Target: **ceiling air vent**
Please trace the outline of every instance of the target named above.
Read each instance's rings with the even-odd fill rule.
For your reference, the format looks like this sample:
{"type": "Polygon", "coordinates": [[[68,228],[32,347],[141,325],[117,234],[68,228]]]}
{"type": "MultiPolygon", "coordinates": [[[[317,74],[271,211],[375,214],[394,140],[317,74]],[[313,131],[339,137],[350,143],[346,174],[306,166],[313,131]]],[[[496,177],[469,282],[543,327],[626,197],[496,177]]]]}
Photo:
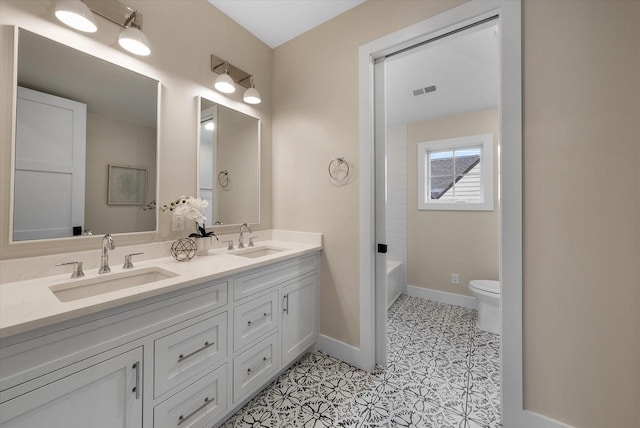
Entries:
{"type": "Polygon", "coordinates": [[[436,85],[432,85],[427,87],[414,89],[412,92],[413,92],[413,96],[417,96],[422,95],[428,93],[434,92],[437,90],[436,85]]]}

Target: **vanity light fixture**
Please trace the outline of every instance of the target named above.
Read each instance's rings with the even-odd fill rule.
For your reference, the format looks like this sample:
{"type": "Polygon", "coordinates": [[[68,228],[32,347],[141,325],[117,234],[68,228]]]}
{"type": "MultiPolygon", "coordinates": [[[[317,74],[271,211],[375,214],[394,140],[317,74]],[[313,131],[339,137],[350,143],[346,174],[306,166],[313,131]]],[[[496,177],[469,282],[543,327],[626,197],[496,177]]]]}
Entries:
{"type": "Polygon", "coordinates": [[[237,84],[246,88],[242,99],[249,104],[259,104],[261,101],[261,97],[254,84],[252,75],[231,64],[227,61],[214,55],[211,55],[211,71],[220,74],[215,81],[214,86],[218,91],[229,94],[235,92],[235,85],[237,84]]]}
{"type": "Polygon", "coordinates": [[[255,87],[253,80],[253,76],[250,76],[250,84],[251,86],[245,90],[243,97],[244,102],[248,103],[249,104],[257,104],[261,103],[261,97],[259,93],[255,87]]]}
{"type": "Polygon", "coordinates": [[[84,32],[92,33],[97,31],[97,26],[93,14],[87,5],[78,0],[65,0],[57,2],[55,9],[55,16],[63,23],[77,30],[84,32]]]}
{"type": "Polygon", "coordinates": [[[95,32],[97,28],[93,14],[97,14],[124,28],[118,38],[119,45],[127,51],[136,55],[145,56],[151,53],[149,41],[142,32],[142,15],[136,10],[122,3],[118,0],[62,0],[57,3],[55,10],[56,17],[65,24],[80,31],[89,32],[95,32]]]}

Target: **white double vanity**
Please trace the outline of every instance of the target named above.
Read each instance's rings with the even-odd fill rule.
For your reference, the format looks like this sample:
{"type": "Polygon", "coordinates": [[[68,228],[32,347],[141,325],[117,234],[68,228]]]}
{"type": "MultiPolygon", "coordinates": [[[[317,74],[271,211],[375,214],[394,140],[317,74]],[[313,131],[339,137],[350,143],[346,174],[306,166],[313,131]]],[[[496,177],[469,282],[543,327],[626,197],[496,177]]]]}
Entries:
{"type": "MultiPolygon", "coordinates": [[[[186,197],[160,190],[158,176],[166,179],[198,169],[194,186],[183,190],[207,201],[206,226],[228,234],[239,245],[239,224],[261,225],[260,211],[271,206],[260,197],[261,178],[271,179],[261,167],[270,157],[260,157],[262,109],[239,107],[240,112],[224,105],[224,97],[213,101],[180,93],[184,77],[112,54],[110,45],[87,53],[68,45],[65,33],[45,35],[17,26],[4,28],[3,46],[9,54],[2,88],[13,86],[13,97],[1,99],[2,112],[12,112],[11,170],[2,168],[4,194],[12,195],[10,206],[2,208],[11,221],[3,223],[0,262],[0,428],[118,428],[212,427],[221,423],[316,343],[318,335],[318,294],[322,235],[260,229],[256,246],[237,250],[225,245],[183,263],[170,258],[171,242],[154,242],[162,236],[189,236],[196,224],[167,212],[166,205],[186,197]],[[174,111],[191,111],[195,101],[199,108],[193,116],[193,141],[179,141],[185,155],[159,163],[160,112],[165,110],[170,100],[174,111]],[[85,276],[70,277],[80,266],[82,261],[85,276]],[[168,87],[171,97],[159,97],[162,87],[168,87]],[[107,251],[112,271],[105,269],[107,251]],[[68,105],[73,105],[78,114],[70,115],[68,105]],[[110,234],[115,234],[116,248],[111,245],[110,234]],[[37,253],[49,256],[23,258],[37,253]]],[[[171,138],[164,138],[164,153],[178,153],[171,138]]],[[[204,95],[210,93],[208,86],[192,81],[192,87],[204,95]]],[[[24,14],[16,12],[13,19],[19,24],[24,14]]],[[[171,117],[162,125],[172,129],[171,117]]],[[[188,71],[196,64],[182,64],[188,71]]]]}
{"type": "MultiPolygon", "coordinates": [[[[112,273],[98,275],[97,269],[87,269],[84,278],[69,278],[70,265],[66,274],[0,283],[0,424],[3,428],[26,427],[132,427],[158,428],[212,427],[222,422],[315,344],[318,334],[318,294],[322,235],[275,231],[259,231],[268,237],[249,252],[220,248],[186,262],[178,262],[168,256],[168,243],[129,248],[159,253],[166,252],[164,257],[135,261],[132,269],[122,270],[120,258],[112,257],[112,273]],[[128,278],[139,272],[166,272],[143,284],[115,287],[111,290],[94,286],[99,281],[109,284],[109,278],[128,278]],[[75,293],[74,284],[93,286],[91,292],[75,293]]],[[[53,256],[3,262],[2,270],[13,270],[16,279],[28,265],[53,261],[53,256]]],[[[73,257],[89,254],[85,252],[67,255],[73,257]]]]}

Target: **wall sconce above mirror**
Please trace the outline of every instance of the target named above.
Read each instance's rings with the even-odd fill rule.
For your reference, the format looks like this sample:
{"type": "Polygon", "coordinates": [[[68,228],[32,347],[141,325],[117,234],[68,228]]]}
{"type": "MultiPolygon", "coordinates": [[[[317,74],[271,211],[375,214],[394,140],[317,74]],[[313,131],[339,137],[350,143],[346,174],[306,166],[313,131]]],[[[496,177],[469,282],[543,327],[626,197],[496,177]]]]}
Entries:
{"type": "Polygon", "coordinates": [[[236,83],[246,88],[243,97],[243,101],[249,104],[257,104],[261,103],[261,95],[255,87],[253,76],[246,72],[231,64],[227,61],[214,55],[211,55],[211,71],[219,74],[214,83],[214,88],[219,91],[226,94],[234,93],[236,83]]]}
{"type": "Polygon", "coordinates": [[[142,15],[136,10],[116,0],[61,0],[56,3],[55,13],[56,17],[67,26],[83,32],[97,32],[97,25],[93,13],[98,15],[124,28],[119,34],[118,41],[119,45],[127,51],[136,55],[147,56],[151,53],[149,41],[142,31],[142,15]]]}
{"type": "Polygon", "coordinates": [[[199,197],[210,202],[205,213],[207,226],[228,225],[239,225],[245,223],[256,224],[260,222],[259,204],[260,200],[260,120],[255,118],[200,97],[199,138],[199,197]]]}
{"type": "Polygon", "coordinates": [[[156,199],[157,181],[158,104],[160,85],[158,81],[22,29],[18,31],[16,107],[13,182],[12,241],[69,237],[83,234],[143,232],[156,230],[156,212],[142,210],[146,203],[156,199]],[[119,167],[110,176],[110,165],[119,167]]]}

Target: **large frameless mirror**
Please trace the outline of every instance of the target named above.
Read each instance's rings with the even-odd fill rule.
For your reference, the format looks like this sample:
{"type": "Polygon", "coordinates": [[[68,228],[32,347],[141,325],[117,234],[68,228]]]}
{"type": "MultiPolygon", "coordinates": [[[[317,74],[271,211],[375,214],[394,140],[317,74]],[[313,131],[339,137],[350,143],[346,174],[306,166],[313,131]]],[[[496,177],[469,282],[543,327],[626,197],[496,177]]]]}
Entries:
{"type": "Polygon", "coordinates": [[[92,234],[156,231],[156,210],[144,210],[147,203],[156,200],[157,182],[158,102],[160,85],[158,81],[22,29],[18,33],[16,121],[14,167],[13,241],[66,237],[92,234]]]}
{"type": "Polygon", "coordinates": [[[259,223],[260,153],[260,123],[258,119],[213,102],[204,98],[200,98],[199,137],[199,197],[210,202],[205,213],[207,226],[228,225],[247,223],[259,223]]]}

